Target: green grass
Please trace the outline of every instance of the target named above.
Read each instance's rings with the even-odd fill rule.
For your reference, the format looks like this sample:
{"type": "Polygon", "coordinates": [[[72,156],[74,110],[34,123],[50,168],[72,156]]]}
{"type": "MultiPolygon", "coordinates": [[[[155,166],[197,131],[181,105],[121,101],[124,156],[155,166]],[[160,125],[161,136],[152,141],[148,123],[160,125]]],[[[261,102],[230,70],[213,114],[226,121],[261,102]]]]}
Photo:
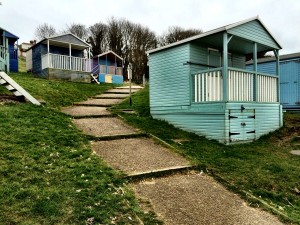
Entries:
{"type": "Polygon", "coordinates": [[[48,102],[45,107],[22,103],[0,105],[0,220],[0,224],[116,224],[139,224],[137,216],[147,224],[155,224],[159,223],[151,213],[145,214],[138,206],[133,194],[126,186],[126,181],[116,172],[110,168],[97,156],[92,153],[88,137],[84,135],[74,126],[70,117],[59,112],[58,108],[71,104],[103,91],[112,86],[108,85],[83,84],[67,82],[51,81],[34,78],[26,74],[12,74],[14,79],[22,85],[36,97],[42,98],[48,102]]]}
{"type": "MultiPolygon", "coordinates": [[[[129,108],[129,100],[125,101],[119,105],[115,106],[113,110],[123,116],[128,123],[160,138],[176,148],[180,153],[189,159],[202,170],[214,176],[225,184],[231,189],[241,194],[246,198],[245,191],[266,202],[288,218],[289,222],[300,223],[300,193],[296,190],[300,190],[300,156],[290,155],[290,150],[300,148],[299,144],[300,124],[300,114],[286,114],[284,119],[285,121],[285,126],[279,130],[263,137],[253,143],[226,146],[215,141],[210,140],[200,136],[180,130],[165,122],[153,119],[150,115],[149,104],[149,90],[147,86],[145,89],[138,93],[134,94],[132,100],[133,104],[132,108],[139,113],[137,115],[120,113],[118,109],[129,108]],[[179,143],[173,140],[179,139],[186,140],[179,143]]],[[[255,205],[260,203],[248,198],[249,204],[255,205]]]]}
{"type": "Polygon", "coordinates": [[[56,108],[70,105],[75,102],[85,100],[90,96],[92,96],[103,93],[105,91],[114,87],[114,85],[110,84],[100,84],[102,85],[84,83],[80,83],[61,81],[49,80],[41,78],[35,78],[32,74],[24,73],[10,73],[9,75],[19,84],[26,90],[36,98],[46,101],[47,106],[56,108]]]}
{"type": "Polygon", "coordinates": [[[18,66],[19,72],[26,72],[26,57],[22,56],[19,56],[18,59],[18,66]]]}

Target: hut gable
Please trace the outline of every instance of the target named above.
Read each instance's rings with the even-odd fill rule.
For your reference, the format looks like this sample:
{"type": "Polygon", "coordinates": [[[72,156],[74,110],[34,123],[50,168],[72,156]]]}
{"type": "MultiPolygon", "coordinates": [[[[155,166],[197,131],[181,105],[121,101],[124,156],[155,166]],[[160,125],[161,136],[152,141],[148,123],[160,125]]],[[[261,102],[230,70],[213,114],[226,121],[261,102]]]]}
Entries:
{"type": "Polygon", "coordinates": [[[269,46],[278,49],[282,48],[280,46],[273,37],[272,35],[262,23],[257,17],[257,19],[244,23],[240,25],[236,25],[232,28],[231,29],[229,24],[227,31],[227,32],[236,36],[250,40],[255,41],[258,43],[269,46]]]}

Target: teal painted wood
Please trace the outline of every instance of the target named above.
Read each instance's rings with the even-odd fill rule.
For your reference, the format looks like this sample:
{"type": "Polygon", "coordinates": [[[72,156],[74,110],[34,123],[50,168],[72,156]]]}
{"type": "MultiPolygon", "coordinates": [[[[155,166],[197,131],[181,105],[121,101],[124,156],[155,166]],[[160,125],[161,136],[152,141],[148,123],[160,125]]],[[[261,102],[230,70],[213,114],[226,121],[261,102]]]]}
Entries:
{"type": "Polygon", "coordinates": [[[218,114],[220,115],[212,114],[190,114],[192,113],[178,114],[175,113],[171,114],[159,114],[161,115],[154,114],[153,117],[157,119],[165,120],[167,121],[176,127],[186,131],[192,132],[202,136],[206,136],[207,138],[217,140],[221,142],[223,142],[220,140],[224,140],[224,114],[218,114]]]}
{"type": "Polygon", "coordinates": [[[238,68],[241,69],[245,69],[245,55],[240,54],[232,52],[230,52],[232,55],[232,67],[238,68]]]}
{"type": "Polygon", "coordinates": [[[280,47],[276,42],[271,36],[266,29],[262,26],[260,22],[256,20],[249,22],[233,28],[228,30],[228,33],[253,41],[264,45],[272,47],[276,49],[280,49],[280,47]]]}
{"type": "MultiPolygon", "coordinates": [[[[228,78],[228,57],[223,57],[222,73],[223,79],[223,101],[228,101],[228,78]]],[[[223,34],[223,56],[228,56],[228,35],[225,31],[223,34]]]]}
{"type": "Polygon", "coordinates": [[[190,105],[190,94],[189,73],[189,69],[188,65],[183,64],[189,60],[190,51],[189,48],[189,44],[185,44],[177,47],[178,48],[171,48],[164,51],[158,52],[155,54],[150,54],[149,58],[150,78],[149,76],[150,88],[150,107],[156,107],[186,105],[190,105]]]}
{"type": "MultiPolygon", "coordinates": [[[[208,48],[204,46],[191,43],[189,47],[190,47],[190,54],[189,59],[192,63],[193,62],[200,64],[204,64],[204,65],[208,64],[208,48]]],[[[192,64],[190,64],[189,67],[190,74],[194,73],[200,70],[207,69],[207,66],[203,66],[192,64]]]]}
{"type": "Polygon", "coordinates": [[[185,110],[181,109],[174,110],[150,110],[154,118],[159,119],[166,120],[174,126],[187,131],[193,132],[199,135],[203,135],[210,139],[214,139],[222,143],[231,143],[229,132],[235,132],[244,130],[249,131],[255,130],[254,134],[250,132],[248,133],[245,132],[243,139],[239,137],[235,138],[235,142],[257,139],[261,136],[280,128],[281,124],[282,113],[280,105],[278,103],[274,104],[248,103],[216,103],[214,104],[193,104],[190,108],[185,110]],[[233,123],[229,118],[229,111],[232,110],[236,113],[241,112],[241,105],[244,106],[246,113],[248,109],[248,114],[244,114],[247,116],[253,113],[254,111],[255,119],[243,120],[246,118],[239,118],[233,123]],[[246,127],[241,125],[242,121],[246,123],[246,127]]]}

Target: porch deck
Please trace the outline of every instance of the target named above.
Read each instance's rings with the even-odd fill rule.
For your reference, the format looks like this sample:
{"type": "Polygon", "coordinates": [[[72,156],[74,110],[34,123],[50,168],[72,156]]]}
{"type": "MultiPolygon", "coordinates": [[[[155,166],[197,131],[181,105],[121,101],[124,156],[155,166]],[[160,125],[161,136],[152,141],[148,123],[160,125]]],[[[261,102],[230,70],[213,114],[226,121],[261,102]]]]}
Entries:
{"type": "Polygon", "coordinates": [[[222,68],[218,68],[199,71],[198,73],[192,74],[192,103],[212,102],[225,101],[224,97],[224,83],[227,87],[225,88],[228,93],[226,93],[228,97],[227,101],[234,102],[252,102],[277,103],[279,102],[278,77],[274,75],[261,73],[253,71],[244,70],[236,68],[228,67],[228,77],[227,82],[223,81],[222,68]]]}

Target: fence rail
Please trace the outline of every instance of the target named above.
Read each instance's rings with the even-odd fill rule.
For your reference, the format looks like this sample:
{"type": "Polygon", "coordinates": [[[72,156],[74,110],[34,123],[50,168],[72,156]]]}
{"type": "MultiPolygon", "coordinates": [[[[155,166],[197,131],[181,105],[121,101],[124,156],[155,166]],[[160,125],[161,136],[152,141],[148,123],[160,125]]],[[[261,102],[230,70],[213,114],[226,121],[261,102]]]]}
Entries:
{"type": "Polygon", "coordinates": [[[42,56],[42,69],[49,68],[62,69],[67,70],[78,71],[87,72],[91,72],[91,60],[86,58],[74,57],[72,57],[68,56],[49,53],[42,56]]]}
{"type": "MultiPolygon", "coordinates": [[[[278,102],[278,95],[277,91],[278,81],[278,77],[271,75],[259,73],[258,72],[255,80],[255,73],[251,71],[242,70],[234,68],[228,68],[228,101],[243,101],[272,102],[278,102]]],[[[223,101],[223,83],[222,68],[217,68],[215,69],[205,70],[198,73],[192,75],[193,91],[193,102],[200,102],[223,101]]]]}

